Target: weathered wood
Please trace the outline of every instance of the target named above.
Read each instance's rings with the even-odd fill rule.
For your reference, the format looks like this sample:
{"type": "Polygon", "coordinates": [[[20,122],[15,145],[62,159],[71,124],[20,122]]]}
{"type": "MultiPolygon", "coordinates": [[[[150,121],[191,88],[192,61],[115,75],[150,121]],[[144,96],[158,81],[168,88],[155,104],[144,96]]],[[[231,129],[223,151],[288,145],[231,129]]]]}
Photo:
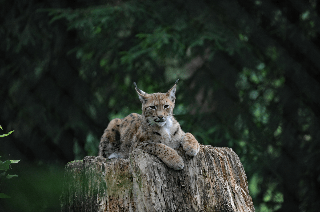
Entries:
{"type": "Polygon", "coordinates": [[[125,211],[136,211],[140,212],[149,211],[221,211],[233,211],[237,212],[246,211],[255,211],[253,205],[252,200],[249,194],[246,175],[238,156],[229,148],[219,148],[201,145],[201,149],[196,157],[185,156],[182,152],[178,153],[183,156],[185,163],[184,170],[178,171],[169,168],[157,158],[138,149],[132,152],[129,159],[116,159],[110,160],[100,157],[87,156],[84,160],[70,163],[66,167],[66,181],[63,195],[62,196],[62,211],[95,211],[106,211],[110,212],[125,211]]]}

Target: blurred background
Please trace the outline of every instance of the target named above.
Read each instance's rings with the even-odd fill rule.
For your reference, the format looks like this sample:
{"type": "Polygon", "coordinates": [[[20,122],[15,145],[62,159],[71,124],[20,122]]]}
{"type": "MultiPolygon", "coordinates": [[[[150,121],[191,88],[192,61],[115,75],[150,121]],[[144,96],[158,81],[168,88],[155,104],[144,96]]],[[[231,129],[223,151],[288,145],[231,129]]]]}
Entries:
{"type": "Polygon", "coordinates": [[[12,164],[7,173],[18,176],[10,179],[0,178],[0,192],[12,198],[0,198],[0,211],[59,211],[64,165],[71,161],[81,159],[88,155],[97,155],[100,138],[109,121],[116,117],[122,118],[132,112],[141,113],[141,105],[132,82],[137,82],[139,88],[147,92],[166,92],[179,77],[175,115],[184,131],[193,133],[200,143],[220,147],[230,147],[238,154],[245,170],[256,211],[319,211],[320,205],[320,97],[320,6],[318,0],[245,0],[226,0],[220,1],[198,0],[155,1],[149,0],[103,0],[76,0],[72,1],[56,0],[0,0],[0,55],[0,114],[1,134],[14,130],[13,134],[0,139],[0,160],[21,160],[16,164],[12,164]]]}

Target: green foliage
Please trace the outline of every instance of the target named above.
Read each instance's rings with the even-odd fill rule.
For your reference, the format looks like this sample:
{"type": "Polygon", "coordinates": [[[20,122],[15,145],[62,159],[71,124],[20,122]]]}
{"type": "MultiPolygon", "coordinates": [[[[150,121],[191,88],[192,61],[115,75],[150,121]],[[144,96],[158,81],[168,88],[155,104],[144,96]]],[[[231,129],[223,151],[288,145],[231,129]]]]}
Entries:
{"type": "Polygon", "coordinates": [[[19,177],[11,179],[12,183],[9,185],[4,186],[8,191],[5,193],[12,198],[5,199],[1,202],[1,206],[9,205],[11,207],[2,211],[23,211],[27,212],[40,211],[60,211],[60,204],[59,199],[62,193],[62,185],[64,181],[64,171],[63,166],[59,167],[55,165],[48,166],[43,164],[35,166],[24,163],[19,165],[19,177]]]}
{"type": "MultiPolygon", "coordinates": [[[[5,137],[9,135],[15,131],[13,130],[9,132],[10,133],[0,135],[0,137],[5,137]]],[[[3,130],[1,125],[0,124],[0,129],[3,130]]]]}
{"type": "MultiPolygon", "coordinates": [[[[18,177],[18,175],[12,175],[7,173],[7,172],[10,168],[10,165],[14,163],[17,163],[21,160],[9,160],[1,161],[0,159],[0,177],[1,183],[3,179],[10,179],[14,177],[18,177]]],[[[11,197],[3,193],[0,193],[0,198],[9,198],[11,197]]],[[[0,137],[4,137],[9,135],[15,131],[10,131],[10,132],[6,134],[0,135],[0,137]]],[[[0,124],[0,129],[3,130],[1,125],[0,124]]],[[[0,157],[1,159],[1,155],[0,157]]]]}
{"type": "Polygon", "coordinates": [[[10,168],[10,165],[16,163],[17,163],[21,160],[6,160],[4,161],[0,161],[0,171],[2,171],[2,173],[0,175],[2,178],[10,179],[14,177],[18,177],[18,175],[13,175],[7,174],[7,172],[10,168]]]}
{"type": "MultiPolygon", "coordinates": [[[[17,163],[21,160],[9,160],[1,161],[0,159],[0,179],[2,183],[4,179],[10,179],[14,177],[18,177],[18,175],[12,175],[7,173],[7,172],[10,168],[10,165],[14,163],[17,163]]],[[[9,198],[11,197],[3,193],[0,193],[0,198],[9,198]]],[[[1,155],[0,157],[1,159],[1,155]]]]}

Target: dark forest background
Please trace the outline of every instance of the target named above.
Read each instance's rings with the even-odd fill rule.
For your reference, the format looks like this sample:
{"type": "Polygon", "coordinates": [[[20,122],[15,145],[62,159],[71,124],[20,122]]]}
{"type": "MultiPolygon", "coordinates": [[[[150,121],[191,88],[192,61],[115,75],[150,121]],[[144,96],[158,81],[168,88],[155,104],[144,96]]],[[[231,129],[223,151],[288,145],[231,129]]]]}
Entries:
{"type": "Polygon", "coordinates": [[[221,147],[230,147],[238,154],[244,166],[256,211],[299,211],[304,212],[319,211],[320,205],[320,73],[320,6],[318,0],[247,0],[199,1],[189,0],[164,1],[140,0],[124,1],[80,0],[69,1],[57,0],[0,0],[0,123],[3,129],[0,134],[15,130],[9,137],[0,138],[0,160],[20,160],[19,164],[12,164],[9,173],[19,175],[10,179],[0,178],[0,193],[4,193],[12,198],[0,199],[0,211],[60,211],[59,199],[63,177],[63,168],[66,163],[90,155],[97,155],[100,137],[110,120],[116,117],[122,118],[132,112],[140,113],[141,105],[133,85],[134,81],[145,92],[166,92],[179,77],[175,114],[184,131],[193,133],[200,143],[221,147]]]}

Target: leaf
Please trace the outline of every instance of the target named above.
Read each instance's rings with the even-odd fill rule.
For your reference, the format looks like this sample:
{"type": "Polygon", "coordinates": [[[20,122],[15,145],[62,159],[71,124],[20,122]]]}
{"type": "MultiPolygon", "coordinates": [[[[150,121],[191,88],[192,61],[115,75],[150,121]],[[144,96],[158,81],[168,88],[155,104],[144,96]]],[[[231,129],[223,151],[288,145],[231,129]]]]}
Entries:
{"type": "Polygon", "coordinates": [[[8,179],[10,179],[14,177],[18,177],[18,175],[9,175],[9,174],[5,177],[8,179]]]}
{"type": "Polygon", "coordinates": [[[21,160],[10,160],[11,163],[17,163],[21,160]]]}
{"type": "Polygon", "coordinates": [[[0,198],[11,198],[11,197],[3,193],[0,193],[0,198]]]}
{"type": "MultiPolygon", "coordinates": [[[[0,137],[5,137],[9,135],[15,131],[14,130],[10,131],[10,132],[6,134],[0,135],[0,137]]],[[[1,129],[2,129],[2,128],[1,127],[1,129]]]]}
{"type": "Polygon", "coordinates": [[[8,170],[9,169],[9,165],[12,163],[8,160],[7,161],[1,162],[0,163],[0,170],[8,170]]]}

